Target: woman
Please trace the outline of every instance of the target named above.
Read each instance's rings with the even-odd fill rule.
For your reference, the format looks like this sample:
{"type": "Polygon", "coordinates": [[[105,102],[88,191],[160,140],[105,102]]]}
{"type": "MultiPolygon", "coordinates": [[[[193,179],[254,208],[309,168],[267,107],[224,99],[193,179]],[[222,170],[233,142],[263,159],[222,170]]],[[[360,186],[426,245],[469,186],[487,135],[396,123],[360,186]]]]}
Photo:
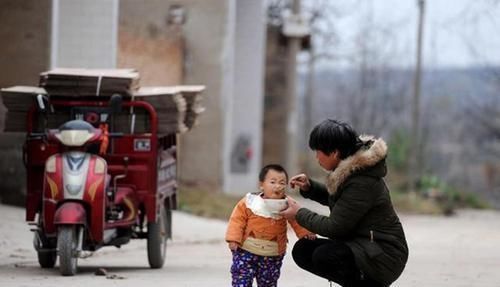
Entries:
{"type": "Polygon", "coordinates": [[[329,172],[325,185],[309,179],[305,174],[296,175],[289,180],[292,188],[299,187],[301,195],[329,207],[330,215],[325,217],[305,208],[301,208],[295,201],[289,199],[289,207],[281,213],[284,217],[296,219],[299,224],[312,232],[324,237],[313,240],[299,240],[294,246],[292,253],[294,260],[298,266],[317,275],[345,286],[388,286],[398,278],[404,269],[408,256],[408,248],[402,226],[392,204],[388,189],[383,179],[387,172],[385,161],[387,154],[387,146],[383,140],[370,137],[360,137],[348,124],[333,120],[325,120],[314,128],[310,135],[309,146],[313,150],[320,165],[329,172]]]}

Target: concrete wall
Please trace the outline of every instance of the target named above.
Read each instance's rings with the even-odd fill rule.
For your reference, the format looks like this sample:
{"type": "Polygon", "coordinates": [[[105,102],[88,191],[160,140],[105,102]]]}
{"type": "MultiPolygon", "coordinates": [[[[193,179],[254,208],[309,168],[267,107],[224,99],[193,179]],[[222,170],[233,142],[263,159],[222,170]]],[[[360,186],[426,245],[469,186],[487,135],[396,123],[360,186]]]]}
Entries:
{"type": "Polygon", "coordinates": [[[182,1],[187,10],[187,21],[184,26],[185,44],[185,83],[206,85],[207,89],[204,95],[204,104],[208,110],[201,116],[199,126],[181,137],[180,178],[184,184],[193,184],[200,188],[229,193],[240,194],[255,190],[258,182],[258,173],[261,165],[262,119],[265,37],[265,1],[249,1],[245,0],[231,1],[198,1],[182,1]]]}
{"type": "Polygon", "coordinates": [[[195,185],[200,188],[216,191],[222,190],[223,178],[223,157],[225,122],[225,112],[231,101],[230,95],[232,91],[233,54],[234,16],[234,1],[206,0],[207,1],[187,0],[181,2],[186,8],[187,20],[184,25],[185,45],[185,73],[184,82],[188,84],[201,84],[206,85],[203,104],[206,108],[206,112],[201,116],[199,125],[189,132],[181,136],[179,162],[181,183],[188,185],[195,185]]]}
{"type": "Polygon", "coordinates": [[[280,42],[280,31],[278,27],[269,26],[267,32],[266,60],[267,64],[265,79],[264,129],[263,134],[263,164],[274,163],[278,163],[285,164],[286,160],[286,149],[284,145],[287,135],[287,107],[285,99],[286,87],[286,58],[287,60],[286,46],[280,42]]]}
{"type": "Polygon", "coordinates": [[[174,1],[152,0],[141,2],[134,0],[120,0],[119,5],[118,53],[118,68],[135,68],[140,72],[141,78],[141,85],[145,86],[162,85],[177,85],[182,83],[184,54],[183,56],[183,48],[182,25],[168,24],[169,10],[174,1]]]}
{"type": "Polygon", "coordinates": [[[116,68],[117,41],[118,9],[118,0],[88,0],[84,1],[76,0],[53,0],[51,51],[51,67],[86,68],[116,68]]]}
{"type": "Polygon", "coordinates": [[[231,94],[232,104],[228,111],[227,134],[224,151],[225,155],[224,192],[240,194],[257,190],[258,176],[261,166],[263,115],[263,93],[265,54],[266,11],[264,1],[254,1],[238,0],[236,8],[236,26],[234,51],[234,81],[233,90],[231,94]]]}
{"type": "Polygon", "coordinates": [[[51,0],[45,0],[35,1],[29,0],[0,0],[0,37],[1,41],[0,50],[0,87],[4,87],[14,85],[38,85],[38,74],[49,66],[50,40],[50,36],[51,0]]]}
{"type": "MultiPolygon", "coordinates": [[[[0,39],[2,39],[0,46],[0,88],[16,85],[38,85],[38,73],[47,69],[49,65],[50,41],[51,0],[34,1],[30,0],[0,0],[0,39]]],[[[18,133],[2,133],[5,110],[2,104],[0,104],[0,179],[0,198],[2,202],[20,205],[24,205],[25,168],[22,163],[21,151],[25,135],[18,133]]]]}

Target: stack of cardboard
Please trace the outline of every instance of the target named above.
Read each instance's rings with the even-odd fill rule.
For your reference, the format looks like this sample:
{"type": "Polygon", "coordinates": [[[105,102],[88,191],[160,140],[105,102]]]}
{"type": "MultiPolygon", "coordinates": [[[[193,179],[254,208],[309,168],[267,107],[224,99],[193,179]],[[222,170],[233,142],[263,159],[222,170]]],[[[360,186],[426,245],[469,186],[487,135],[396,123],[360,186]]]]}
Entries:
{"type": "MultiPolygon", "coordinates": [[[[191,129],[197,122],[198,117],[204,110],[201,104],[201,93],[205,86],[139,87],[139,75],[135,70],[129,69],[101,70],[77,69],[54,69],[40,74],[40,87],[32,87],[18,86],[0,90],[4,105],[8,110],[4,130],[11,132],[26,132],[26,114],[36,101],[37,95],[42,95],[54,100],[61,98],[67,100],[76,97],[86,100],[91,100],[96,97],[107,99],[114,94],[121,94],[125,101],[144,101],[150,103],[156,110],[158,117],[158,128],[160,134],[183,133],[191,129]]],[[[124,112],[116,116],[115,126],[120,126],[119,130],[133,132],[149,131],[149,115],[139,109],[124,109],[124,112]]],[[[47,117],[48,125],[53,128],[71,118],[69,110],[56,109],[47,117]]]]}
{"type": "Polygon", "coordinates": [[[2,102],[7,109],[4,131],[13,132],[25,132],[26,130],[27,113],[35,102],[37,95],[47,95],[46,91],[43,88],[26,86],[15,86],[9,88],[1,89],[2,102]]]}
{"type": "MultiPolygon", "coordinates": [[[[201,104],[201,93],[204,89],[204,86],[191,86],[185,85],[183,86],[157,87],[144,87],[133,93],[134,99],[148,102],[155,107],[158,117],[159,132],[162,133],[176,132],[181,133],[188,131],[197,123],[198,117],[204,110],[201,104]]],[[[138,120],[137,123],[140,127],[143,123],[138,120]]]]}
{"type": "Polygon", "coordinates": [[[187,110],[185,120],[184,122],[187,128],[190,129],[197,124],[198,120],[198,116],[206,109],[201,105],[202,98],[201,93],[204,89],[204,86],[179,86],[178,88],[185,99],[187,104],[187,110]]]}
{"type": "Polygon", "coordinates": [[[124,95],[139,88],[139,73],[132,69],[115,69],[111,70],[91,69],[64,69],[60,68],[41,73],[40,76],[39,86],[45,88],[48,93],[52,96],[110,96],[116,93],[124,95]]]}
{"type": "MultiPolygon", "coordinates": [[[[160,133],[176,133],[174,132],[182,133],[189,130],[183,121],[185,121],[187,105],[185,100],[182,95],[176,87],[144,87],[133,93],[134,100],[146,101],[151,104],[156,110],[158,118],[158,128],[160,133]]],[[[147,118],[137,118],[136,123],[139,127],[144,126],[144,122],[148,120],[147,118]]]]}

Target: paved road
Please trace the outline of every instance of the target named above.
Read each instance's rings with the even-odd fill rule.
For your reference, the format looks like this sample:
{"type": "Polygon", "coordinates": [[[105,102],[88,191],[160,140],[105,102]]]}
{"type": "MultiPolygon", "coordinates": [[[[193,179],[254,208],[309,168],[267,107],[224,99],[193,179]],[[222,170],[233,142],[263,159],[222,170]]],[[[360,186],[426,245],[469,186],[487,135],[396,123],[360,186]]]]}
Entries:
{"type": "MultiPolygon", "coordinates": [[[[78,275],[73,277],[60,277],[57,268],[48,270],[39,268],[32,245],[32,235],[24,221],[24,209],[0,205],[0,286],[74,286],[128,286],[141,287],[154,286],[191,287],[230,286],[230,278],[228,270],[230,263],[230,254],[223,240],[226,222],[202,218],[179,212],[174,212],[174,240],[169,242],[165,267],[159,270],[150,270],[148,266],[144,240],[137,240],[119,249],[113,247],[101,249],[89,258],[79,261],[80,270],[78,275]],[[107,269],[109,278],[94,275],[94,271],[101,267],[107,269]]],[[[474,211],[466,210],[451,218],[428,216],[405,215],[401,217],[406,229],[411,251],[409,263],[403,275],[393,286],[430,286],[434,287],[479,286],[500,287],[500,212],[490,211],[474,211]]],[[[310,286],[330,286],[326,281],[302,271],[296,267],[290,256],[286,256],[279,286],[291,287],[310,286]]],[[[291,242],[295,241],[294,235],[290,234],[291,242]]]]}

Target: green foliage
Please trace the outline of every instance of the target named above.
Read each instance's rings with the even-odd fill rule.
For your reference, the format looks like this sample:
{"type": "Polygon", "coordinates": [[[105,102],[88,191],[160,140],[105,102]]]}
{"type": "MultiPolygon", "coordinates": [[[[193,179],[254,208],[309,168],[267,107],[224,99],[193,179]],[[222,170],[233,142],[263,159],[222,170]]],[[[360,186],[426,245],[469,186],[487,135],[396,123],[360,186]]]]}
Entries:
{"type": "Polygon", "coordinates": [[[408,213],[425,214],[436,214],[452,215],[457,208],[476,208],[478,209],[489,208],[489,205],[482,200],[478,195],[468,192],[461,191],[448,184],[437,176],[433,175],[426,175],[420,178],[417,192],[408,192],[406,184],[406,173],[397,170],[390,173],[389,181],[391,188],[391,197],[395,208],[399,211],[408,213]]]}
{"type": "Polygon", "coordinates": [[[451,212],[457,208],[486,208],[489,206],[475,194],[458,190],[445,182],[435,175],[426,175],[421,177],[418,184],[418,190],[423,197],[431,199],[435,201],[441,205],[445,213],[451,212]]]}
{"type": "MultiPolygon", "coordinates": [[[[424,175],[419,179],[416,193],[400,192],[396,192],[394,197],[396,206],[405,211],[421,213],[436,213],[437,210],[442,210],[437,213],[451,214],[455,208],[486,208],[489,206],[475,194],[458,190],[435,175],[424,175]]],[[[406,190],[408,179],[407,180],[408,157],[411,146],[410,137],[407,131],[401,129],[392,133],[388,143],[388,154],[387,163],[389,167],[389,178],[396,184],[396,188],[406,190]]]]}
{"type": "Polygon", "coordinates": [[[390,168],[394,168],[400,170],[406,170],[408,162],[408,154],[410,146],[410,138],[407,131],[401,129],[394,132],[391,136],[389,140],[388,147],[388,155],[387,162],[390,168]]]}
{"type": "Polygon", "coordinates": [[[391,198],[394,206],[399,212],[419,214],[425,214],[438,215],[443,214],[443,210],[440,205],[436,202],[427,198],[422,197],[416,193],[403,192],[399,190],[391,190],[391,198]]]}

